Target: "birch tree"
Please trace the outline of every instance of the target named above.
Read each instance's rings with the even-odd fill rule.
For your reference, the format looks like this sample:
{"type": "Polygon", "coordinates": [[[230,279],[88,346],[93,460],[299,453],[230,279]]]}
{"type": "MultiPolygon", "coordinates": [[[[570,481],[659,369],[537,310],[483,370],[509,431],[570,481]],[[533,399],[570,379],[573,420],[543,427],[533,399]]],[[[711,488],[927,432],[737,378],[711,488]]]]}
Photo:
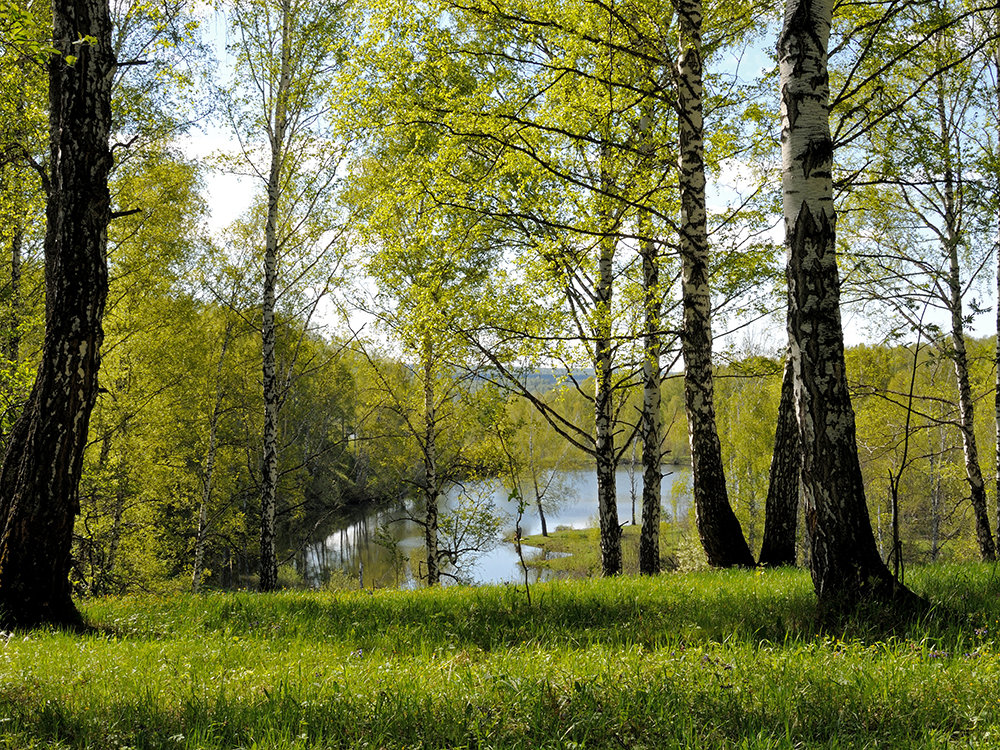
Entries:
{"type": "Polygon", "coordinates": [[[789,310],[788,325],[802,455],[802,479],[806,522],[811,545],[810,564],[815,588],[822,606],[836,608],[864,599],[891,600],[906,591],[896,583],[879,556],[872,531],[857,452],[854,417],[847,386],[840,308],[840,281],[837,263],[832,174],[834,145],[830,134],[828,48],[833,6],[831,0],[788,0],[778,46],[781,83],[783,211],[788,255],[789,310]]]}
{"type": "Polygon", "coordinates": [[[679,133],[678,167],[680,178],[681,215],[678,230],[683,271],[682,290],[684,311],[682,345],[685,367],[685,401],[691,447],[694,498],[699,532],[710,565],[722,567],[740,566],[753,567],[754,560],[729,501],[716,422],[713,390],[711,300],[705,185],[701,35],[702,9],[700,0],[678,0],[676,7],[679,29],[680,51],[677,62],[679,133]]]}
{"type": "Polygon", "coordinates": [[[858,270],[854,285],[883,318],[928,340],[951,362],[955,372],[955,420],[962,442],[966,477],[980,554],[984,560],[996,559],[996,546],[990,524],[985,485],[976,430],[976,413],[971,384],[967,326],[978,310],[970,294],[980,282],[993,249],[988,213],[989,193],[982,181],[985,145],[980,135],[985,113],[979,100],[978,81],[987,64],[977,56],[988,45],[988,35],[977,33],[968,6],[952,7],[945,1],[930,5],[930,19],[912,18],[894,33],[905,38],[929,26],[925,43],[897,65],[877,108],[883,120],[868,136],[865,168],[857,178],[849,199],[851,207],[861,209],[852,226],[858,270]]]}
{"type": "Polygon", "coordinates": [[[107,294],[106,237],[112,213],[108,182],[112,159],[108,141],[111,129],[111,88],[116,62],[111,49],[111,21],[105,0],[61,0],[53,4],[53,44],[58,52],[49,59],[49,115],[50,149],[45,247],[46,269],[46,330],[42,361],[26,409],[14,427],[0,471],[0,603],[4,627],[25,627],[47,622],[80,625],[80,617],[72,601],[68,578],[73,526],[79,506],[77,492],[90,415],[97,395],[103,311],[107,294]]]}
{"type": "Polygon", "coordinates": [[[261,316],[263,417],[260,530],[260,590],[269,591],[277,586],[277,558],[275,548],[275,514],[278,478],[278,416],[291,368],[282,376],[276,356],[277,314],[282,295],[297,290],[309,279],[321,293],[306,304],[314,310],[327,285],[323,271],[333,262],[331,251],[338,234],[329,209],[341,148],[334,143],[327,128],[327,96],[336,60],[335,41],[342,13],[338,6],[324,6],[305,0],[235,0],[226,6],[235,38],[233,45],[239,78],[229,94],[228,113],[241,145],[241,154],[230,161],[235,169],[248,171],[264,188],[260,207],[262,230],[261,316]]]}

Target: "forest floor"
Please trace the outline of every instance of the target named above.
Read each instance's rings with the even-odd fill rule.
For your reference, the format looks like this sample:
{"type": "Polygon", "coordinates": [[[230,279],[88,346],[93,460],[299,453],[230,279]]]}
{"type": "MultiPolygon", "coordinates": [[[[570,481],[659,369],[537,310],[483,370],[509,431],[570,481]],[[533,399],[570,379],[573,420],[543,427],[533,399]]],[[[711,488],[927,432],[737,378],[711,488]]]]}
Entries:
{"type": "Polygon", "coordinates": [[[53,631],[14,633],[0,642],[0,748],[404,748],[1000,747],[1000,576],[993,566],[971,565],[917,568],[906,581],[948,613],[926,615],[922,622],[873,625],[859,617],[830,630],[818,627],[808,573],[795,570],[676,573],[655,578],[551,582],[530,587],[530,604],[523,587],[448,588],[422,591],[239,593],[100,599],[81,604],[92,631],[84,635],[53,631]]]}

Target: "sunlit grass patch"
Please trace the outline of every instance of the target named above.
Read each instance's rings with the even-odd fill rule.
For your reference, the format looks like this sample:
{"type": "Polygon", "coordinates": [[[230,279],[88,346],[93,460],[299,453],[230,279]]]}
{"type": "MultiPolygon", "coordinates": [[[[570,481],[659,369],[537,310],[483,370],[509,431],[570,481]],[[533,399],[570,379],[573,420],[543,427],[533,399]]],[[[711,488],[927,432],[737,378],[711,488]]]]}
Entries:
{"type": "Polygon", "coordinates": [[[858,621],[835,633],[817,627],[809,575],[795,570],[706,572],[611,580],[553,582],[534,586],[531,605],[517,587],[450,588],[418,592],[233,594],[94,600],[83,605],[93,632],[83,637],[54,631],[14,635],[0,649],[0,747],[101,748],[534,747],[881,747],[994,746],[1000,735],[1000,603],[992,570],[985,566],[914,570],[912,584],[935,598],[947,593],[950,613],[880,633],[858,621]],[[962,601],[973,606],[955,614],[962,601]]]}

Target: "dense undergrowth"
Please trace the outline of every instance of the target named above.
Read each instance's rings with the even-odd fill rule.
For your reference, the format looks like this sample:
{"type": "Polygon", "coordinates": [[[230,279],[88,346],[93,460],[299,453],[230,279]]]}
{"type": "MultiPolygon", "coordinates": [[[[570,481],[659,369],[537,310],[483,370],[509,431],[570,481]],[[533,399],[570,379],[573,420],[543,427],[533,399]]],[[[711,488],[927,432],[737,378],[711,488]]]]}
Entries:
{"type": "Polygon", "coordinates": [[[189,748],[461,747],[465,748],[866,747],[1000,747],[1000,576],[993,566],[955,566],[918,569],[907,581],[941,607],[917,623],[855,618],[833,629],[818,626],[808,574],[798,570],[693,573],[535,585],[530,606],[523,591],[502,587],[336,593],[231,594],[94,600],[82,605],[93,632],[83,635],[53,632],[15,633],[0,648],[0,747],[189,748]]]}

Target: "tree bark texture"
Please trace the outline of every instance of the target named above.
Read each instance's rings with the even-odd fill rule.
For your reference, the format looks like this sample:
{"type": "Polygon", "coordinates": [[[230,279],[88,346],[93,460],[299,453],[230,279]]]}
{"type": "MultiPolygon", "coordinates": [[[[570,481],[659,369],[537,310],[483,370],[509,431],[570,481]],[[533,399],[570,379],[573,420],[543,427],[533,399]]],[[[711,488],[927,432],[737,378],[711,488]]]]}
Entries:
{"type": "Polygon", "coordinates": [[[439,495],[437,469],[437,426],[433,371],[433,356],[432,345],[428,338],[424,344],[423,380],[424,402],[424,469],[425,517],[424,521],[427,574],[427,585],[432,586],[438,584],[440,579],[438,533],[438,501],[439,495]]]}
{"type": "Polygon", "coordinates": [[[660,300],[659,277],[656,244],[648,238],[642,241],[641,252],[642,258],[645,320],[643,374],[644,384],[641,423],[643,478],[642,503],[642,519],[639,550],[639,568],[641,574],[653,575],[660,572],[659,532],[661,511],[662,455],[660,330],[660,300]]]}
{"type": "Polygon", "coordinates": [[[621,535],[617,509],[613,400],[613,355],[610,322],[613,281],[613,261],[615,238],[609,234],[600,240],[600,253],[597,286],[597,320],[595,324],[595,450],[601,543],[602,573],[606,576],[619,575],[622,570],[621,535]]]}
{"type": "Polygon", "coordinates": [[[46,328],[42,359],[26,409],[12,431],[0,474],[0,621],[3,627],[30,627],[46,622],[79,626],[80,617],[72,601],[68,578],[74,521],[79,509],[78,488],[90,417],[97,396],[103,314],[107,293],[106,242],[111,203],[107,184],[112,158],[108,143],[111,124],[111,87],[115,64],[110,39],[111,26],[107,0],[56,0],[53,4],[53,43],[58,52],[49,61],[50,187],[45,240],[46,328]]]}
{"type": "Polygon", "coordinates": [[[675,0],[680,34],[680,50],[677,63],[679,155],[681,209],[680,238],[682,265],[683,326],[682,349],[685,365],[685,402],[692,459],[693,491],[699,534],[710,565],[721,567],[754,566],[754,559],[729,501],[714,410],[712,359],[711,302],[708,265],[709,254],[706,213],[702,101],[703,95],[701,49],[702,3],[698,0],[675,0]]]}
{"type": "Polygon", "coordinates": [[[277,559],[275,543],[275,519],[278,469],[277,428],[279,397],[275,351],[275,291],[277,278],[278,246],[278,225],[281,196],[281,181],[285,156],[287,124],[287,105],[291,84],[291,18],[288,2],[283,2],[281,8],[282,22],[280,67],[272,121],[269,134],[271,155],[267,186],[267,209],[265,227],[264,282],[262,305],[262,371],[264,410],[264,420],[262,444],[261,515],[259,587],[261,591],[274,591],[277,587],[277,559]]]}
{"type": "Polygon", "coordinates": [[[774,445],[770,470],[768,492],[765,505],[765,525],[759,565],[773,567],[794,565],[796,561],[796,538],[799,497],[800,456],[798,434],[798,424],[795,405],[793,368],[791,358],[787,358],[784,369],[774,445]]]}
{"type": "Polygon", "coordinates": [[[961,289],[958,271],[957,242],[949,242],[951,308],[952,342],[951,356],[956,374],[960,411],[959,425],[962,436],[966,476],[970,490],[970,498],[976,524],[976,536],[981,558],[985,561],[996,561],[996,550],[990,525],[984,479],[981,468],[975,431],[975,411],[971,388],[962,314],[961,289]]]}
{"type": "Polygon", "coordinates": [[[856,446],[855,420],[847,385],[839,304],[840,286],[835,250],[835,213],[832,196],[833,147],[829,129],[827,47],[832,15],[832,0],[787,0],[783,29],[778,44],[781,84],[783,198],[788,258],[789,307],[788,324],[802,456],[802,483],[812,579],[822,607],[833,609],[848,607],[863,599],[889,600],[900,590],[878,554],[868,512],[856,446]]]}

